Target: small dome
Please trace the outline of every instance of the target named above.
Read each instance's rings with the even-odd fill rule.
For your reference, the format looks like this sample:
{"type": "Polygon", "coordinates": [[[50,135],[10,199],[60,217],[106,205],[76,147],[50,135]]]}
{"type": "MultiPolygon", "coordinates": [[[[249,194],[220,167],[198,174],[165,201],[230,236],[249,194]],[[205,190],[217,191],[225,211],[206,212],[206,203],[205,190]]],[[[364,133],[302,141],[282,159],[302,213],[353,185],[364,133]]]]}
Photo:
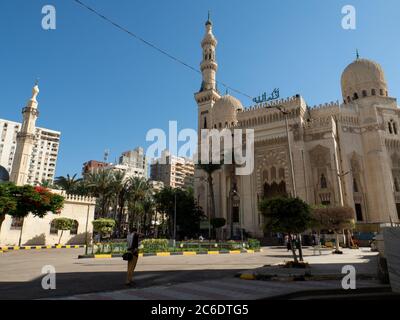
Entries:
{"type": "Polygon", "coordinates": [[[377,63],[373,61],[365,59],[358,59],[348,65],[342,74],[341,81],[343,99],[347,102],[368,96],[374,95],[387,96],[387,85],[382,67],[377,63]]]}
{"type": "Polygon", "coordinates": [[[237,119],[237,111],[243,111],[243,107],[241,103],[238,99],[234,97],[229,95],[225,95],[220,98],[213,106],[212,111],[213,127],[222,128],[226,127],[226,125],[231,126],[234,122],[236,125],[237,119]]]}
{"type": "Polygon", "coordinates": [[[4,167],[0,166],[0,184],[1,182],[5,182],[9,181],[9,174],[8,172],[4,167]]]}

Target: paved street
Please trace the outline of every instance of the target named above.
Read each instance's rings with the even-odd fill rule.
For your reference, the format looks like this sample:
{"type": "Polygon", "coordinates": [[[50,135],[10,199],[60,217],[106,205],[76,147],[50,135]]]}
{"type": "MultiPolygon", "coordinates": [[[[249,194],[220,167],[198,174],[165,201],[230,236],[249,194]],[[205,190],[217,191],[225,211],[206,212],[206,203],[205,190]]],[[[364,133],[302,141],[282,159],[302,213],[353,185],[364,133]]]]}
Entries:
{"type": "MultiPolygon", "coordinates": [[[[268,289],[265,282],[239,280],[233,277],[237,272],[256,268],[290,259],[290,255],[285,249],[273,248],[265,248],[263,252],[250,254],[213,255],[156,257],[146,257],[139,260],[136,277],[137,287],[128,295],[133,299],[163,298],[180,299],[231,298],[235,298],[236,293],[246,298],[258,298],[282,291],[282,284],[268,284],[268,289]],[[175,293],[167,288],[176,289],[179,294],[175,293]],[[253,288],[247,287],[251,281],[253,288]]],[[[123,299],[124,291],[121,296],[120,290],[126,289],[124,285],[126,263],[119,258],[113,259],[77,259],[78,254],[82,253],[84,249],[59,249],[61,250],[20,251],[10,252],[0,255],[0,299],[22,299],[53,298],[70,296],[88,293],[99,293],[98,298],[109,299],[115,297],[123,299]],[[46,291],[41,288],[41,268],[45,265],[51,265],[55,267],[57,272],[57,289],[52,291],[46,291]],[[115,291],[111,296],[102,292],[115,291]]],[[[341,265],[347,261],[360,264],[364,269],[373,256],[369,253],[358,252],[358,254],[347,258],[345,256],[337,257],[330,255],[324,257],[312,256],[312,251],[305,249],[305,258],[311,260],[331,258],[339,260],[338,271],[341,265]]],[[[302,283],[290,284],[297,290],[301,290],[302,283]]],[[[337,288],[337,281],[331,284],[332,288],[337,288]]],[[[321,284],[314,284],[319,288],[321,284]]]]}

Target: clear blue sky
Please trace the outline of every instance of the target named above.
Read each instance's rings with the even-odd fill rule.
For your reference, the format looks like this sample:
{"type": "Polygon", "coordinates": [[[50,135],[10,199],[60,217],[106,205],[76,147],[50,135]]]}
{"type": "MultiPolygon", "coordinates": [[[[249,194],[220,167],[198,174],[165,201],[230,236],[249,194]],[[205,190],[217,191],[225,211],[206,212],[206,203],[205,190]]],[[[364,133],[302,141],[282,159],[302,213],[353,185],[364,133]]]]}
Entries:
{"type": "MultiPolygon", "coordinates": [[[[177,120],[180,129],[197,126],[197,111],[193,95],[200,87],[201,77],[163,56],[106,23],[70,0],[0,0],[0,24],[1,46],[0,53],[1,87],[0,118],[21,121],[21,110],[29,97],[35,78],[40,77],[39,107],[41,112],[37,125],[62,131],[62,138],[57,171],[57,175],[80,173],[82,162],[92,159],[102,160],[104,148],[111,149],[110,160],[114,160],[121,152],[141,145],[145,147],[145,135],[150,128],[167,128],[169,120],[177,120]],[[57,8],[57,31],[44,31],[41,27],[41,8],[48,3],[57,8]]],[[[340,76],[342,71],[355,57],[355,49],[359,48],[360,56],[378,61],[385,70],[391,96],[400,97],[400,61],[399,56],[400,4],[398,0],[373,1],[269,0],[206,0],[198,1],[176,0],[82,0],[134,32],[197,68],[201,58],[200,42],[203,36],[207,11],[211,9],[215,35],[218,39],[217,58],[219,64],[218,79],[253,96],[280,87],[282,97],[300,93],[311,106],[340,98],[340,76]],[[357,31],[342,30],[341,25],[341,7],[347,4],[355,5],[357,12],[357,31]]],[[[236,95],[246,107],[252,103],[244,97],[236,95]]]]}

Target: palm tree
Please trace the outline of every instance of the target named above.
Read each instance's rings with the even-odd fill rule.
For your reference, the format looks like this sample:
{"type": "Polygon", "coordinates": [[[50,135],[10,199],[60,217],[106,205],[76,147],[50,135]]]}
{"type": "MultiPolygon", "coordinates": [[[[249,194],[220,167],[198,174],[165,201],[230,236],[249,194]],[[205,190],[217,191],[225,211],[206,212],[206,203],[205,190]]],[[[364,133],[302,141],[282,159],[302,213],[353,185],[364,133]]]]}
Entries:
{"type": "Polygon", "coordinates": [[[137,177],[132,177],[128,179],[129,187],[129,194],[128,198],[130,211],[129,214],[129,223],[132,223],[136,216],[143,212],[143,202],[150,193],[151,189],[150,185],[146,179],[137,177]]]}
{"type": "Polygon", "coordinates": [[[99,212],[98,216],[103,217],[107,217],[111,203],[112,193],[112,186],[113,180],[112,175],[110,170],[100,170],[100,171],[88,174],[85,178],[88,187],[94,196],[98,197],[98,208],[99,212]]]}
{"type": "Polygon", "coordinates": [[[71,177],[68,173],[67,176],[62,176],[56,177],[55,181],[55,185],[56,185],[63,189],[68,194],[74,193],[77,185],[81,180],[82,179],[76,179],[77,175],[78,174],[75,174],[71,177]]]}
{"type": "Polygon", "coordinates": [[[210,163],[203,164],[203,163],[197,165],[197,168],[205,172],[207,176],[206,182],[208,183],[209,195],[211,199],[211,206],[209,216],[210,220],[211,219],[215,218],[215,202],[213,184],[213,173],[221,169],[222,165],[220,164],[215,164],[210,162],[210,163]]]}

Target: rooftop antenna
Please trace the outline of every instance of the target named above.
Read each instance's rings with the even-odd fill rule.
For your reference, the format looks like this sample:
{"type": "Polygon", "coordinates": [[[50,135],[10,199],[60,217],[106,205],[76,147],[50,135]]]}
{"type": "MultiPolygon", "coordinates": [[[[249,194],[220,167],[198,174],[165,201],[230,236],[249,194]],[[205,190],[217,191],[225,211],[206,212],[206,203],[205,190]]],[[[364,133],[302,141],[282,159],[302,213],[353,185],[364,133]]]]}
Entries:
{"type": "Polygon", "coordinates": [[[356,59],[357,61],[360,57],[358,49],[356,49],[356,59]]]}
{"type": "Polygon", "coordinates": [[[110,154],[110,150],[108,149],[107,148],[104,152],[104,162],[108,162],[109,154],[110,154]]]}

